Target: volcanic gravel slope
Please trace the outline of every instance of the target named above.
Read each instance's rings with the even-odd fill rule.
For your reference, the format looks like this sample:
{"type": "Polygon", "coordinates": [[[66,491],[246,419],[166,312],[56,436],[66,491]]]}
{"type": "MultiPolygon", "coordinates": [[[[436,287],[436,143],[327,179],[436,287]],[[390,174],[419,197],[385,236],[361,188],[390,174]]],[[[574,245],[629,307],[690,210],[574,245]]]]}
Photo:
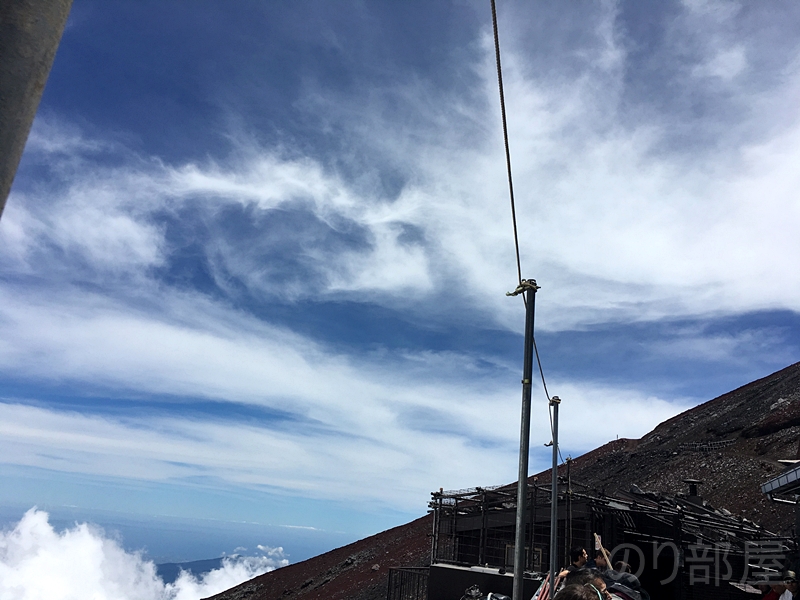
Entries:
{"type": "MultiPolygon", "coordinates": [[[[730,392],[669,419],[639,440],[623,439],[611,442],[572,461],[571,476],[573,481],[610,495],[615,491],[630,491],[633,485],[644,491],[679,494],[689,490],[683,479],[696,479],[704,482],[699,488],[700,495],[714,507],[726,509],[735,515],[747,518],[776,533],[787,533],[794,522],[794,507],[772,503],[760,492],[760,485],[786,468],[777,460],[798,458],[800,438],[800,362],[780,371],[730,392]],[[713,450],[716,441],[730,444],[713,450]]],[[[549,471],[536,475],[539,485],[550,480],[549,471]]],[[[562,477],[567,471],[562,467],[559,473],[562,477]]]]}
{"type": "MultiPolygon", "coordinates": [[[[687,486],[682,480],[689,478],[701,480],[700,493],[711,505],[756,522],[772,532],[787,533],[794,522],[794,507],[770,503],[760,492],[760,484],[784,469],[778,460],[800,458],[800,362],[685,412],[663,423],[639,440],[622,439],[611,442],[573,460],[571,467],[571,476],[575,490],[591,489],[611,495],[616,491],[630,491],[633,485],[642,490],[673,494],[685,493],[687,486]]],[[[430,515],[311,559],[270,572],[213,597],[214,600],[341,600],[384,600],[386,593],[388,566],[427,566],[430,559],[430,535],[432,524],[430,515]]],[[[540,485],[550,480],[550,472],[546,471],[535,476],[540,485]]],[[[566,475],[563,465],[559,475],[566,475]]]]}
{"type": "Polygon", "coordinates": [[[321,599],[332,600],[383,600],[386,596],[388,581],[388,568],[400,566],[428,566],[430,559],[432,519],[429,515],[403,525],[383,532],[302,562],[290,565],[262,575],[220,594],[213,596],[213,600],[310,600],[321,599]]]}

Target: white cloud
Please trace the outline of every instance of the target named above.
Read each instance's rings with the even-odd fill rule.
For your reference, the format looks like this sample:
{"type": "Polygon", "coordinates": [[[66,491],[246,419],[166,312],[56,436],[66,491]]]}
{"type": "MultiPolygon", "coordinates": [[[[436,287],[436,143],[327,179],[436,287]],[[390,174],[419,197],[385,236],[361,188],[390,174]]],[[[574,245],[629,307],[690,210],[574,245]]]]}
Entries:
{"type": "Polygon", "coordinates": [[[3,219],[3,234],[0,238],[0,255],[12,260],[7,271],[50,276],[68,273],[72,279],[82,275],[97,279],[116,275],[141,276],[140,270],[159,265],[162,261],[163,231],[149,220],[145,207],[136,205],[148,192],[144,187],[154,188],[159,182],[129,173],[110,172],[87,178],[65,190],[37,191],[13,195],[3,219]],[[130,187],[115,179],[126,179],[130,187]],[[120,184],[125,188],[125,194],[120,193],[120,184]],[[11,235],[4,235],[7,227],[11,235]]]}
{"type": "Polygon", "coordinates": [[[791,364],[795,359],[791,353],[791,349],[787,349],[780,329],[764,329],[737,331],[707,331],[704,326],[675,327],[671,338],[659,340],[648,345],[646,349],[656,357],[669,360],[679,357],[685,360],[691,360],[732,365],[745,369],[756,360],[771,360],[776,364],[791,364]]]}
{"type": "Polygon", "coordinates": [[[71,155],[78,156],[85,154],[91,154],[115,149],[114,145],[97,139],[88,139],[78,127],[65,122],[54,115],[40,112],[37,116],[35,123],[30,132],[25,149],[27,153],[44,154],[59,154],[62,161],[71,155]]]}
{"type": "MultiPolygon", "coordinates": [[[[616,108],[623,69],[611,68],[585,72],[576,81],[554,82],[526,74],[523,56],[507,53],[506,86],[514,108],[511,126],[523,268],[542,283],[542,327],[554,329],[598,322],[781,308],[800,310],[800,275],[788,263],[800,248],[795,232],[800,224],[800,210],[794,194],[800,150],[800,125],[794,116],[779,112],[787,127],[774,123],[764,129],[779,131],[770,139],[742,142],[717,156],[666,153],[658,149],[664,133],[659,124],[630,127],[616,108]]],[[[422,138],[420,147],[398,160],[414,175],[393,202],[368,194],[311,159],[285,159],[271,150],[251,148],[238,154],[236,166],[209,163],[170,168],[151,161],[125,169],[91,166],[68,173],[64,186],[13,196],[3,222],[2,257],[17,268],[43,274],[85,261],[100,274],[146,277],[149,269],[169,259],[158,211],[175,212],[186,206],[212,224],[226,205],[255,206],[254,225],[268,222],[272,211],[303,207],[334,233],[346,226],[366,231],[366,246],[330,248],[313,235],[292,248],[316,276],[313,285],[298,275],[288,281],[273,280],[269,232],[257,244],[240,242],[228,232],[212,228],[204,250],[221,286],[232,275],[257,293],[297,298],[318,294],[392,304],[400,300],[431,298],[459,282],[475,308],[509,327],[519,309],[502,295],[514,285],[513,249],[500,141],[495,131],[480,132],[481,143],[464,148],[459,127],[493,118],[482,106],[441,114],[437,137],[422,138]],[[420,232],[418,241],[402,241],[407,225],[420,232]]],[[[380,144],[382,154],[395,143],[395,157],[408,145],[398,125],[373,118],[370,137],[357,142],[380,144]]],[[[767,110],[775,98],[797,88],[800,72],[793,72],[781,87],[755,97],[767,110]]],[[[482,67],[487,104],[495,102],[494,74],[488,64],[482,67]]],[[[726,57],[745,55],[742,47],[716,52],[708,64],[733,65],[726,57]]]]}
{"type": "Polygon", "coordinates": [[[598,385],[587,386],[554,381],[558,394],[561,399],[559,437],[563,455],[569,452],[575,457],[618,437],[636,439],[648,432],[656,425],[695,405],[697,400],[690,398],[668,401],[658,397],[645,395],[635,389],[598,385]]]}
{"type": "Polygon", "coordinates": [[[728,49],[722,50],[705,63],[697,66],[693,69],[692,73],[697,76],[708,76],[717,77],[724,80],[728,80],[732,79],[741,73],[746,68],[747,64],[744,48],[739,46],[728,49]]]}
{"type": "MultiPolygon", "coordinates": [[[[259,338],[235,333],[182,328],[141,320],[134,326],[108,319],[75,321],[66,329],[44,319],[44,312],[36,314],[48,336],[28,339],[30,355],[49,353],[48,367],[31,360],[27,365],[27,377],[101,383],[111,388],[194,397],[263,406],[289,413],[290,421],[264,419],[258,424],[186,416],[177,412],[168,417],[148,416],[100,417],[22,405],[7,399],[0,407],[0,455],[8,463],[96,475],[174,482],[199,476],[228,485],[261,486],[317,498],[354,499],[413,509],[432,488],[462,486],[491,477],[496,484],[512,480],[518,433],[520,391],[513,376],[476,384],[469,357],[432,352],[402,357],[403,362],[389,365],[322,354],[303,338],[278,337],[261,326],[259,338]],[[440,372],[465,374],[466,378],[441,379],[440,372]],[[140,337],[133,344],[131,331],[140,337]],[[445,457],[431,462],[430,456],[445,457]]],[[[555,380],[550,386],[565,399],[564,447],[587,450],[616,436],[637,437],[687,406],[685,402],[673,403],[629,390],[555,380]],[[604,412],[625,414],[614,420],[614,431],[586,426],[585,417],[600,405],[604,412]]],[[[549,432],[543,400],[535,403],[533,439],[548,441],[549,432]]]]}
{"type": "Polygon", "coordinates": [[[223,591],[263,573],[289,563],[279,551],[273,551],[264,556],[246,557],[223,560],[223,567],[209,572],[197,578],[184,571],[174,583],[166,584],[157,576],[155,565],[137,553],[126,552],[115,539],[106,536],[103,531],[86,523],[76,524],[73,528],[58,532],[49,524],[47,513],[31,508],[13,529],[0,533],[0,596],[5,600],[76,600],[89,597],[98,600],[197,600],[223,591]]]}

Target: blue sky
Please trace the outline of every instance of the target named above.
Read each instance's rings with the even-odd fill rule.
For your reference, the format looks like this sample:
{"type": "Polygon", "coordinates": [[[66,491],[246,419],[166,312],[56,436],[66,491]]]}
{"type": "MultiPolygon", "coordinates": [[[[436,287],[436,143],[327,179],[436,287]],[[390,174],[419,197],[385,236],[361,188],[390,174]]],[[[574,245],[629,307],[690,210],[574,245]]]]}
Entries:
{"type": "MultiPolygon", "coordinates": [[[[0,501],[7,524],[36,504],[58,520],[90,519],[129,534],[131,544],[174,559],[207,558],[240,546],[209,523],[255,523],[270,546],[284,545],[292,561],[423,515],[430,490],[508,483],[517,477],[523,303],[506,297],[516,278],[488,1],[231,3],[76,0],[0,228],[0,501]],[[164,541],[165,523],[208,534],[209,546],[174,548],[164,541]]],[[[799,8],[791,3],[684,2],[500,3],[498,9],[524,277],[537,278],[537,338],[550,390],[562,398],[562,454],[577,455],[618,436],[638,437],[677,412],[800,360],[800,239],[799,8]]],[[[549,434],[544,393],[535,390],[531,472],[547,467],[549,434]]]]}

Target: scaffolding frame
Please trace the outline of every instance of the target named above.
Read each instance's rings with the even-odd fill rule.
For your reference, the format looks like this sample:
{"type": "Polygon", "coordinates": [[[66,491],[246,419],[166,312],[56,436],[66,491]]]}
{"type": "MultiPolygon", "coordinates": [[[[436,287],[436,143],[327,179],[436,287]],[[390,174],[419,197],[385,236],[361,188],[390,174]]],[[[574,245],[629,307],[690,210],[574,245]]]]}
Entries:
{"type": "MultiPolygon", "coordinates": [[[[558,481],[556,558],[560,565],[569,565],[568,552],[573,545],[583,545],[590,553],[594,546],[593,535],[597,533],[606,549],[627,548],[633,556],[627,556],[635,571],[642,567],[641,582],[654,598],[670,599],[699,597],[699,588],[709,598],[739,598],[744,592],[723,580],[716,563],[708,563],[712,577],[709,585],[698,584],[696,576],[702,549],[730,567],[732,583],[747,580],[753,564],[748,567],[748,554],[755,545],[767,543],[781,550],[783,562],[777,572],[797,560],[797,548],[793,539],[769,532],[751,521],[714,508],[694,494],[671,496],[650,492],[603,494],[566,477],[558,481]],[[665,566],[678,565],[670,584],[661,584],[671,573],[665,566]]],[[[433,513],[432,563],[497,568],[500,572],[513,571],[516,500],[516,484],[511,485],[433,492],[429,506],[433,513]]],[[[547,572],[550,558],[550,485],[528,480],[525,521],[525,572],[540,573],[547,572]]],[[[617,553],[611,560],[620,560],[625,555],[617,553]]]]}

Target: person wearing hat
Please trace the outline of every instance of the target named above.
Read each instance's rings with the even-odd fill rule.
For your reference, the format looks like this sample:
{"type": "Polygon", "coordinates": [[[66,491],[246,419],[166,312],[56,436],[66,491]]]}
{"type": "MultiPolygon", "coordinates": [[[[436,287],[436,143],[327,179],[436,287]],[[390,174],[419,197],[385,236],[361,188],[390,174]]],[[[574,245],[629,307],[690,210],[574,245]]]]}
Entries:
{"type": "Polygon", "coordinates": [[[784,576],[784,580],[783,581],[786,588],[779,600],[798,600],[798,584],[795,571],[787,571],[784,576]]]}

